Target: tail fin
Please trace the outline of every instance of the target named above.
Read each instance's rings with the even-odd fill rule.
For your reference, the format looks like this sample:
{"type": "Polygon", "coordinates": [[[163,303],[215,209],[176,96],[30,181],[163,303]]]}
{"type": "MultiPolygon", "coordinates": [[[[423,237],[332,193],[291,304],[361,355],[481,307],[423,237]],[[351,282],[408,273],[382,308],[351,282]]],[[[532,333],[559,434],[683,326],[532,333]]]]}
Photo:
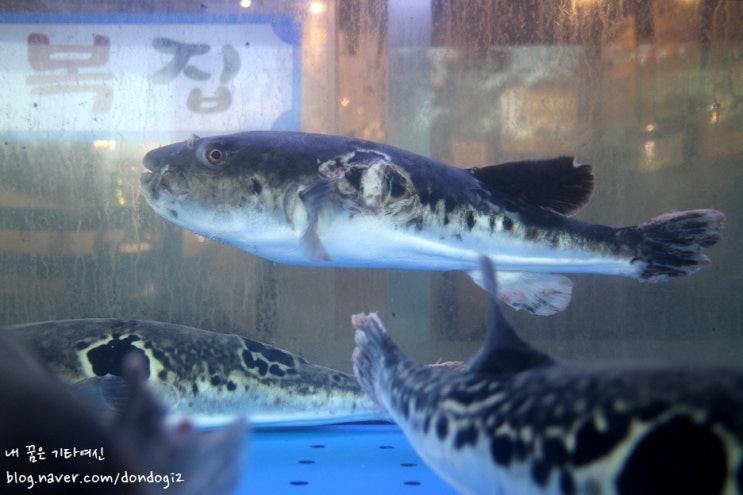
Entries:
{"type": "Polygon", "coordinates": [[[708,209],[668,213],[654,218],[636,227],[642,233],[642,240],[639,249],[638,257],[645,265],[639,276],[641,280],[651,282],[661,282],[677,278],[682,278],[692,274],[710,263],[709,259],[702,253],[703,249],[712,246],[720,239],[725,215],[719,211],[708,209]]]}

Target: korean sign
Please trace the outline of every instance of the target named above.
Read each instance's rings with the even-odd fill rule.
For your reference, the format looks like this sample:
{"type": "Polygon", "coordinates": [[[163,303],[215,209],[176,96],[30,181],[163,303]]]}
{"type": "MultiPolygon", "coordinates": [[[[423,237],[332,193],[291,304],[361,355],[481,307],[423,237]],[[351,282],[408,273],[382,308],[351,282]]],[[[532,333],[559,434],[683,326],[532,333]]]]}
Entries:
{"type": "Polygon", "coordinates": [[[108,16],[90,15],[54,17],[1,14],[0,21],[4,24],[0,34],[0,80],[7,96],[0,103],[0,132],[8,136],[82,139],[126,136],[132,139],[170,138],[183,135],[256,129],[286,129],[299,127],[299,26],[286,17],[231,16],[224,18],[205,16],[108,16]]]}

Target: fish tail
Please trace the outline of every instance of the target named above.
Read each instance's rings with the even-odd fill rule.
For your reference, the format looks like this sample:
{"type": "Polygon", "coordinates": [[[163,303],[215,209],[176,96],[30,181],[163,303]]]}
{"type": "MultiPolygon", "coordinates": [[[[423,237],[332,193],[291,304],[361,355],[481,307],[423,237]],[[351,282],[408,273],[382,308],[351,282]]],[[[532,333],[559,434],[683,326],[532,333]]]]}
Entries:
{"type": "Polygon", "coordinates": [[[710,247],[720,239],[725,215],[719,211],[708,209],[667,213],[651,219],[637,226],[622,230],[633,230],[641,234],[636,261],[642,262],[644,266],[638,277],[640,280],[651,282],[662,282],[672,279],[683,278],[710,264],[709,258],[702,253],[703,249],[710,247]]]}

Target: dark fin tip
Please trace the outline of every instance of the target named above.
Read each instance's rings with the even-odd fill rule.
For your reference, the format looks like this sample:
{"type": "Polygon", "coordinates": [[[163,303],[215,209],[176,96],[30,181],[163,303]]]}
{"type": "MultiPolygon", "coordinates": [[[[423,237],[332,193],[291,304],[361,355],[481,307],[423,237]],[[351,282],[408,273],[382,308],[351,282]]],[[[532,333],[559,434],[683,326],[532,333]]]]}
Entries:
{"type": "Polygon", "coordinates": [[[541,207],[561,214],[568,215],[575,213],[587,203],[593,191],[594,179],[591,165],[576,164],[573,157],[559,157],[550,159],[531,161],[511,162],[479,168],[470,169],[470,173],[498,194],[503,195],[519,205],[541,207]]]}
{"type": "Polygon", "coordinates": [[[635,228],[622,229],[630,235],[639,229],[642,235],[639,247],[639,260],[646,264],[639,276],[641,280],[651,282],[661,282],[677,278],[683,278],[710,264],[709,259],[701,251],[711,246],[720,240],[725,216],[722,212],[707,209],[685,211],[669,213],[653,218],[635,228]]]}
{"type": "Polygon", "coordinates": [[[468,370],[476,373],[499,374],[511,374],[549,364],[554,362],[550,356],[534,348],[519,337],[514,329],[501,312],[498,305],[497,288],[495,276],[495,270],[492,260],[486,256],[482,255],[480,261],[483,283],[489,298],[488,334],[484,345],[473,357],[468,364],[468,370]]]}

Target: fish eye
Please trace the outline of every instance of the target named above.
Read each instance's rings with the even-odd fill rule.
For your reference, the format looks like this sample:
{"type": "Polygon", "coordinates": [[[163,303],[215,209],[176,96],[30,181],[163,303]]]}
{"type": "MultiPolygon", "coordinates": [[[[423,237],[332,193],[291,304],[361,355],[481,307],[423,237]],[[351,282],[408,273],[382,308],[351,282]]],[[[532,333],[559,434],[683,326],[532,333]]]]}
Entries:
{"type": "Polygon", "coordinates": [[[217,166],[222,164],[226,159],[227,155],[226,151],[221,148],[217,147],[213,147],[205,150],[204,156],[208,162],[208,166],[217,166]]]}

